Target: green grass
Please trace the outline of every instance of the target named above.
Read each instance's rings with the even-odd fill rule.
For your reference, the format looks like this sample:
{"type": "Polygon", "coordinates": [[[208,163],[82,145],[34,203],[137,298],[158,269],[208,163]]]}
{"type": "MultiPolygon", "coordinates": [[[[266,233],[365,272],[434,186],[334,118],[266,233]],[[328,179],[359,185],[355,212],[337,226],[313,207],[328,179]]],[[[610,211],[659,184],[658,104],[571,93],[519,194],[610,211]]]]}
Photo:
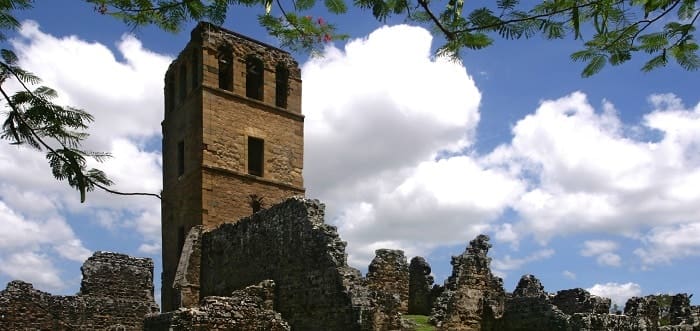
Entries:
{"type": "Polygon", "coordinates": [[[415,331],[436,331],[435,327],[429,324],[428,321],[429,316],[421,315],[403,315],[403,318],[407,320],[411,321],[416,324],[416,326],[415,331]]]}

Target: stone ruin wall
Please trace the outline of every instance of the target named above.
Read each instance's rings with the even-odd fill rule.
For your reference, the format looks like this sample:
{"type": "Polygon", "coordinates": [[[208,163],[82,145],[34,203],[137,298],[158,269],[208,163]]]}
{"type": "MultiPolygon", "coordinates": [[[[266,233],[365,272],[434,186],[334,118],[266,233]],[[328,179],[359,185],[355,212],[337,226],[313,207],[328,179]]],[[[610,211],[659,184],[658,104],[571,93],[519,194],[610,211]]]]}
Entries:
{"type": "Polygon", "coordinates": [[[470,242],[464,253],[452,258],[453,272],[443,286],[433,285],[429,264],[421,257],[412,258],[410,266],[401,250],[378,249],[366,277],[347,265],[345,247],[334,227],[323,223],[323,205],[314,200],[292,198],[233,224],[226,224],[210,231],[195,227],[187,238],[174,284],[181,297],[182,308],[162,314],[148,314],[158,311],[153,299],[152,266],[151,259],[138,259],[115,253],[96,253],[83,265],[83,280],[80,293],[75,296],[54,296],[34,289],[30,284],[13,280],[0,295],[0,330],[31,329],[71,330],[77,329],[125,330],[295,330],[412,330],[411,325],[401,319],[404,312],[425,311],[427,301],[437,330],[481,330],[488,331],[537,330],[700,331],[700,308],[690,305],[689,295],[635,297],[627,301],[623,314],[609,314],[610,300],[594,296],[580,288],[547,293],[539,280],[531,275],[524,275],[512,293],[505,292],[500,278],[494,276],[490,270],[489,237],[480,235],[470,242]]]}
{"type": "MultiPolygon", "coordinates": [[[[280,314],[293,330],[411,330],[401,318],[402,314],[419,311],[430,315],[438,330],[693,330],[693,325],[699,326],[697,308],[690,307],[687,296],[674,298],[677,308],[672,308],[677,326],[660,326],[659,317],[647,316],[656,307],[646,299],[632,298],[626,309],[626,315],[609,314],[611,300],[595,296],[580,288],[560,291],[555,294],[547,293],[538,279],[531,275],[524,275],[513,293],[505,292],[501,278],[492,275],[488,253],[491,246],[488,236],[481,235],[472,240],[462,254],[452,258],[453,272],[443,286],[434,285],[429,264],[421,257],[412,258],[410,267],[402,250],[378,249],[365,278],[346,264],[345,243],[340,240],[334,227],[323,224],[323,206],[315,200],[294,198],[235,223],[223,225],[212,231],[194,230],[188,237],[180,264],[179,279],[188,280],[175,285],[183,289],[189,286],[197,291],[183,292],[183,302],[195,303],[202,299],[199,307],[184,308],[169,317],[174,320],[195,314],[210,314],[212,302],[221,302],[223,297],[269,278],[277,285],[272,307],[280,314]],[[185,300],[187,293],[200,293],[205,297],[185,300]],[[198,262],[199,256],[207,257],[198,262]]],[[[169,327],[179,325],[173,321],[169,327]]]]}
{"type": "Polygon", "coordinates": [[[368,289],[371,291],[394,297],[400,303],[396,308],[400,313],[408,313],[409,281],[409,270],[407,261],[402,250],[379,249],[375,251],[375,257],[370,263],[366,277],[368,289]]]}
{"type": "Polygon", "coordinates": [[[188,236],[176,277],[176,287],[189,290],[180,292],[183,303],[205,302],[211,297],[225,297],[236,291],[266,280],[273,280],[275,284],[274,310],[280,313],[294,330],[361,330],[365,322],[371,324],[371,299],[359,270],[349,267],[345,250],[346,243],[340,240],[335,228],[324,223],[324,206],[317,201],[300,198],[291,198],[281,203],[233,223],[223,224],[214,229],[205,231],[196,227],[188,236]],[[198,279],[199,287],[194,286],[198,279]],[[195,294],[193,298],[186,297],[195,294]]]}
{"type": "Polygon", "coordinates": [[[135,258],[121,254],[105,252],[96,252],[81,267],[83,277],[79,293],[73,296],[57,296],[34,289],[31,284],[20,281],[13,281],[8,284],[6,289],[0,292],[0,330],[142,330],[145,315],[159,311],[153,296],[153,261],[147,258],[135,258]]]}
{"type": "Polygon", "coordinates": [[[175,311],[151,316],[145,320],[144,329],[154,331],[191,330],[209,330],[264,331],[288,331],[292,329],[277,311],[273,311],[275,284],[272,280],[266,280],[256,285],[252,285],[241,290],[237,290],[225,297],[213,296],[206,297],[194,308],[181,308],[175,311]]]}

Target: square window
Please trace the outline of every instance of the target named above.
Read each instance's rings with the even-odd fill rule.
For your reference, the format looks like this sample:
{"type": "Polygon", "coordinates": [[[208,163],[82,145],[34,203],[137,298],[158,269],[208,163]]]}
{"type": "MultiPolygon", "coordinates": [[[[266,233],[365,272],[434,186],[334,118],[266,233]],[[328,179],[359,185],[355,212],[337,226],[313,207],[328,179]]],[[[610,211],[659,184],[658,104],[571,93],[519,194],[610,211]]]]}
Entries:
{"type": "Polygon", "coordinates": [[[248,137],[248,172],[249,174],[261,177],[263,176],[264,154],[264,141],[261,139],[252,137],[248,137]]]}

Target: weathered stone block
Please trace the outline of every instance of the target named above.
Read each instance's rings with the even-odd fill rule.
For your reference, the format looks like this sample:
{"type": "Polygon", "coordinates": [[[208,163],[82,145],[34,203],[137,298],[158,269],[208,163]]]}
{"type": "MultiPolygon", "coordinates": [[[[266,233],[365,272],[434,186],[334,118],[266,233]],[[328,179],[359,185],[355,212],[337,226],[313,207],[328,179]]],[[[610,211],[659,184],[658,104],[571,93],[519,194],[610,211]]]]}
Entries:
{"type": "Polygon", "coordinates": [[[408,264],[402,250],[380,249],[375,251],[376,256],[369,265],[366,277],[368,289],[386,295],[395,296],[399,304],[397,308],[399,312],[404,313],[408,312],[409,280],[409,275],[408,264]]]}

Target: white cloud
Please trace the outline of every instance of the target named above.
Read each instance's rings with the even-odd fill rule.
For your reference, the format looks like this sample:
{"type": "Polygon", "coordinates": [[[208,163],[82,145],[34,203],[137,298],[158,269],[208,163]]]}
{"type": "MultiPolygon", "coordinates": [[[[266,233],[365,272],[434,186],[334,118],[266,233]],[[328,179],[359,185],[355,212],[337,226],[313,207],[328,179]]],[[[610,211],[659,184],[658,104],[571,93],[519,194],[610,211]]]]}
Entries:
{"type": "Polygon", "coordinates": [[[620,266],[622,261],[621,262],[621,257],[617,254],[608,252],[600,255],[596,258],[597,263],[601,265],[616,267],[620,266]]]}
{"type": "MultiPolygon", "coordinates": [[[[596,112],[583,93],[576,92],[560,99],[543,101],[537,110],[515,124],[511,143],[500,147],[489,156],[490,162],[519,163],[510,169],[520,170],[520,176],[529,180],[531,187],[513,206],[524,221],[513,225],[515,230],[519,234],[528,233],[545,243],[552,236],[576,233],[610,233],[631,236],[651,226],[681,224],[700,221],[700,191],[694,189],[700,185],[700,121],[700,106],[687,110],[674,95],[651,96],[651,103],[657,109],[645,116],[642,129],[659,131],[663,137],[658,141],[649,141],[628,137],[626,128],[620,121],[612,104],[604,101],[600,112],[596,112]]],[[[616,264],[619,257],[608,255],[601,259],[601,263],[616,264]]]]}
{"type": "MultiPolygon", "coordinates": [[[[163,103],[162,96],[163,76],[172,58],[145,50],[139,41],[132,36],[126,35],[115,45],[120,54],[114,55],[111,50],[102,44],[84,41],[75,36],[58,38],[41,31],[37,23],[28,20],[21,25],[18,38],[11,40],[21,66],[41,77],[46,85],[56,88],[59,92],[60,102],[84,109],[96,118],[90,125],[90,136],[83,147],[89,150],[109,152],[113,155],[103,163],[90,162],[89,166],[103,169],[115,183],[113,189],[118,191],[159,193],[161,186],[161,156],[159,152],[145,151],[144,146],[146,141],[160,138],[163,103]]],[[[42,153],[25,150],[16,150],[6,155],[6,165],[0,160],[0,168],[7,167],[4,183],[12,187],[20,187],[29,192],[43,191],[53,198],[46,210],[66,208],[73,213],[85,213],[86,207],[124,210],[139,214],[160,203],[153,198],[119,197],[98,190],[90,193],[86,204],[79,204],[77,192],[68,188],[65,182],[58,182],[53,179],[42,153]],[[31,168],[15,166],[30,164],[31,168]]],[[[12,201],[13,207],[21,204],[12,201]]]]}
{"type": "Polygon", "coordinates": [[[642,292],[640,285],[630,282],[623,284],[612,282],[601,284],[596,284],[587,289],[591,294],[612,299],[613,304],[623,307],[629,298],[635,296],[640,296],[642,292]]]}
{"type": "Polygon", "coordinates": [[[41,31],[37,23],[25,20],[19,31],[20,38],[11,41],[20,59],[19,63],[22,67],[39,75],[47,85],[58,89],[61,100],[68,104],[83,108],[91,113],[96,119],[91,125],[92,136],[87,147],[104,150],[113,137],[129,137],[141,139],[158,135],[161,129],[163,77],[171,58],[144,49],[139,41],[132,36],[126,35],[116,45],[124,62],[118,60],[109,48],[101,44],[82,40],[76,36],[58,38],[41,31]]]}
{"type": "Polygon", "coordinates": [[[547,259],[553,256],[556,252],[552,249],[541,249],[543,250],[536,251],[529,255],[521,258],[513,258],[509,255],[506,255],[502,258],[494,258],[491,265],[493,269],[501,275],[505,276],[505,272],[509,271],[521,269],[525,264],[541,260],[547,259]]]}
{"type": "Polygon", "coordinates": [[[139,246],[138,251],[147,254],[156,255],[154,254],[159,254],[161,251],[161,246],[158,242],[154,244],[143,244],[139,246]]]}
{"type": "Polygon", "coordinates": [[[606,240],[589,240],[584,242],[583,248],[580,252],[582,256],[593,256],[611,252],[617,250],[618,246],[617,242],[606,240]]]}
{"type": "Polygon", "coordinates": [[[89,256],[89,252],[75,235],[69,225],[61,218],[52,217],[43,221],[26,219],[21,215],[12,210],[0,199],[0,217],[3,221],[3,230],[0,234],[0,253],[4,252],[20,250],[35,250],[41,245],[47,245],[52,247],[63,256],[70,259],[77,259],[81,260],[89,256]],[[69,255],[64,255],[64,252],[69,255]]]}
{"type": "Polygon", "coordinates": [[[664,226],[653,228],[649,233],[642,237],[643,247],[637,249],[633,252],[641,259],[643,265],[648,266],[656,264],[668,264],[674,259],[678,259],[693,256],[700,256],[700,227],[700,223],[692,223],[673,226],[664,226]]]}
{"type": "Polygon", "coordinates": [[[510,243],[512,249],[517,250],[519,243],[520,238],[518,234],[514,229],[512,223],[504,223],[494,228],[495,236],[495,240],[502,242],[510,243]]]}
{"type": "Polygon", "coordinates": [[[60,290],[64,288],[65,284],[61,279],[59,272],[54,266],[50,258],[45,255],[32,252],[17,252],[0,259],[0,272],[8,275],[14,279],[20,279],[33,284],[38,288],[49,290],[60,290]]]}
{"type": "MultiPolygon", "coordinates": [[[[95,120],[90,126],[90,135],[83,147],[88,150],[109,152],[114,156],[101,165],[93,162],[88,166],[102,168],[115,183],[114,189],[118,191],[159,193],[161,186],[161,157],[159,152],[149,151],[145,147],[161,137],[163,75],[171,59],[144,49],[138,39],[125,35],[116,45],[118,55],[102,44],[84,41],[75,36],[58,38],[41,31],[36,23],[28,21],[23,23],[16,38],[11,41],[21,66],[42,78],[43,84],[55,88],[59,94],[57,102],[84,109],[93,115],[95,120]]],[[[140,251],[154,255],[160,246],[160,202],[154,198],[114,196],[98,190],[88,193],[86,204],[80,204],[78,193],[66,184],[53,178],[43,153],[3,143],[0,147],[0,210],[2,218],[13,225],[0,233],[0,257],[6,262],[0,272],[11,277],[31,281],[48,288],[59,288],[63,285],[51,261],[62,259],[82,262],[91,254],[74,232],[71,224],[87,218],[113,231],[137,232],[143,240],[140,251]],[[31,276],[24,270],[32,270],[31,265],[36,265],[37,276],[31,276]]],[[[99,243],[92,249],[128,251],[128,247],[100,246],[100,241],[89,241],[99,243]]]]}
{"type": "Polygon", "coordinates": [[[576,275],[575,273],[568,270],[564,270],[562,273],[563,276],[569,279],[574,280],[576,279],[576,275]]]}
{"type": "Polygon", "coordinates": [[[613,252],[618,249],[618,245],[616,242],[607,240],[590,240],[584,242],[584,247],[581,249],[580,254],[587,257],[595,256],[598,264],[609,266],[621,266],[621,257],[613,252]]]}
{"type": "Polygon", "coordinates": [[[481,96],[472,79],[460,63],[441,58],[433,59],[430,55],[431,35],[422,28],[400,25],[380,28],[366,38],[350,41],[343,50],[328,47],[323,57],[312,59],[303,66],[305,129],[305,179],[308,195],[326,202],[328,219],[339,226],[339,232],[349,244],[350,261],[364,266],[372,259],[374,247],[382,244],[424,254],[433,247],[444,244],[463,243],[484,231],[525,188],[506,171],[495,167],[488,170],[477,157],[468,154],[443,158],[437,157],[444,151],[457,152],[471,146],[479,118],[478,108],[481,96]]]}

